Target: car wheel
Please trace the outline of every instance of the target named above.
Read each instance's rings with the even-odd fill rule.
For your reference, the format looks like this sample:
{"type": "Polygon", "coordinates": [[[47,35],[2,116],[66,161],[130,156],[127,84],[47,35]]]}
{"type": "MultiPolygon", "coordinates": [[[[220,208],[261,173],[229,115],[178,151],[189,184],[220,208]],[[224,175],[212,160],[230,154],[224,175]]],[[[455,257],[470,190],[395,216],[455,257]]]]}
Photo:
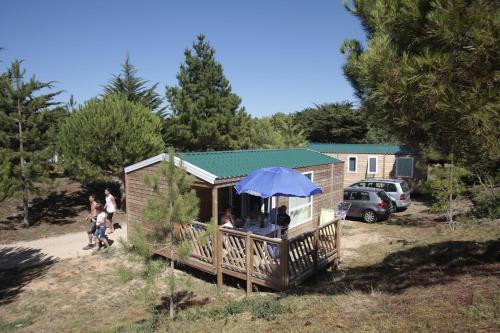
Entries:
{"type": "Polygon", "coordinates": [[[362,215],[362,218],[364,222],[369,223],[373,223],[377,221],[377,217],[374,211],[372,210],[365,210],[362,215]]]}

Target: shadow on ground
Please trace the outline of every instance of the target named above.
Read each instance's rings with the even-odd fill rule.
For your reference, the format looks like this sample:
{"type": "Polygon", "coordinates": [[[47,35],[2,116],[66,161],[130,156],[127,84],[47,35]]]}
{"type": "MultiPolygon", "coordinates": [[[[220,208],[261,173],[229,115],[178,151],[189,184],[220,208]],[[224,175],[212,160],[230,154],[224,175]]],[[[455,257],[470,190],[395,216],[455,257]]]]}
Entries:
{"type": "MultiPolygon", "coordinates": [[[[32,223],[32,226],[36,226],[43,223],[61,225],[71,224],[76,222],[75,217],[79,216],[80,213],[86,209],[86,199],[82,192],[69,192],[65,190],[58,192],[53,192],[43,198],[33,198],[29,212],[32,223]]],[[[19,214],[8,217],[0,221],[0,230],[17,230],[24,227],[22,221],[23,223],[22,207],[18,206],[17,210],[19,214]]]]}
{"type": "Polygon", "coordinates": [[[57,259],[46,255],[40,252],[40,249],[36,249],[19,247],[6,247],[0,249],[0,305],[6,304],[14,301],[28,283],[44,275],[49,268],[57,262],[57,259]]]}
{"type": "Polygon", "coordinates": [[[375,290],[394,294],[402,292],[409,288],[416,287],[429,287],[434,285],[450,283],[465,275],[476,276],[500,276],[500,240],[494,240],[482,243],[470,241],[451,241],[415,247],[388,255],[383,261],[375,265],[349,268],[343,271],[325,272],[310,280],[305,284],[290,292],[295,294],[316,293],[336,294],[353,291],[358,291],[369,293],[375,290]]]}
{"type": "MultiPolygon", "coordinates": [[[[182,290],[174,293],[174,303],[176,309],[186,309],[190,307],[197,306],[202,306],[208,304],[211,300],[207,297],[201,298],[197,298],[195,294],[192,291],[182,290]]],[[[160,312],[165,312],[169,311],[170,307],[170,295],[161,297],[161,304],[157,305],[155,309],[160,312]]]]}

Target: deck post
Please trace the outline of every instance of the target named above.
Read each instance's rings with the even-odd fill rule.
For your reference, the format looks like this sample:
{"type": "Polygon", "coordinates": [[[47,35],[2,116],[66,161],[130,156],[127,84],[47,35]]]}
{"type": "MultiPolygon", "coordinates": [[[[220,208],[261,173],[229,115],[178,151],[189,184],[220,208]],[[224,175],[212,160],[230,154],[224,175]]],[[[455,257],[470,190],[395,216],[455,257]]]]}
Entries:
{"type": "Polygon", "coordinates": [[[246,292],[247,296],[251,294],[252,292],[252,286],[253,264],[253,240],[251,236],[252,232],[247,232],[246,237],[246,288],[246,292]]]}
{"type": "Polygon", "coordinates": [[[280,274],[281,290],[285,290],[288,289],[289,284],[288,257],[289,247],[288,238],[284,238],[286,239],[282,239],[281,243],[280,252],[280,274]]]}
{"type": "Polygon", "coordinates": [[[343,222],[341,219],[337,219],[335,223],[335,242],[336,256],[335,263],[337,266],[340,262],[341,256],[341,238],[342,226],[343,222]]]}
{"type": "Polygon", "coordinates": [[[219,226],[217,226],[216,233],[216,246],[215,251],[216,263],[217,285],[217,289],[222,289],[223,285],[222,261],[223,241],[223,236],[221,231],[220,230],[219,226]]]}
{"type": "Polygon", "coordinates": [[[218,188],[214,187],[212,187],[212,219],[215,220],[217,225],[219,224],[218,215],[218,188]]]}
{"type": "Polygon", "coordinates": [[[319,244],[319,226],[316,226],[316,228],[313,233],[313,270],[314,274],[317,272],[318,268],[318,258],[319,248],[318,250],[319,244]]]}

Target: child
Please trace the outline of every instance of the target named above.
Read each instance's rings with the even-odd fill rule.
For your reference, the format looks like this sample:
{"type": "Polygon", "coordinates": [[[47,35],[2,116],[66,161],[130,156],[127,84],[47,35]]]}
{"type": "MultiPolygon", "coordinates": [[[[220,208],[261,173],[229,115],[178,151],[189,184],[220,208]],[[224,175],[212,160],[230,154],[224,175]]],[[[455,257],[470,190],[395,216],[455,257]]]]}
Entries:
{"type": "MultiPolygon", "coordinates": [[[[103,243],[104,244],[106,248],[106,253],[108,250],[109,244],[105,235],[106,229],[106,214],[104,211],[103,206],[99,204],[99,205],[96,206],[97,215],[96,220],[96,230],[94,234],[96,244],[99,244],[99,241],[103,243]]],[[[98,247],[96,251],[97,251],[101,248],[99,247],[98,247]]]]}

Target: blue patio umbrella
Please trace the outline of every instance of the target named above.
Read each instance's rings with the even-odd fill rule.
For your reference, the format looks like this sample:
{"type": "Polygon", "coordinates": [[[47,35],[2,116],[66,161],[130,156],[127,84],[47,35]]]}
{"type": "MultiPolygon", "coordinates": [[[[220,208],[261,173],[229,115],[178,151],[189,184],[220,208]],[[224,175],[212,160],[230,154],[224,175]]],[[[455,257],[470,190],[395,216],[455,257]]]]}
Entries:
{"type": "Polygon", "coordinates": [[[294,197],[307,197],[322,193],[322,190],[317,186],[308,178],[304,175],[292,169],[283,167],[268,167],[254,171],[244,178],[237,184],[234,187],[239,194],[245,193],[264,198],[275,196],[294,197]]]}

